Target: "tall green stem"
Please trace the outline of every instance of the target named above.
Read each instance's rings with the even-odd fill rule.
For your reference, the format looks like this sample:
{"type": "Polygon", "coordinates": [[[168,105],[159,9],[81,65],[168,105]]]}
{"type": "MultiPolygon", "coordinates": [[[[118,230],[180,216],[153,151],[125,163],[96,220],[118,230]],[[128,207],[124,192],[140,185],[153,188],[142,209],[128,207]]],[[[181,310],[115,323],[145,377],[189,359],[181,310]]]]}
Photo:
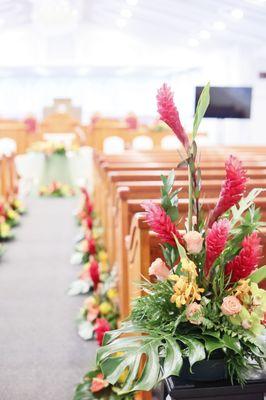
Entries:
{"type": "Polygon", "coordinates": [[[193,211],[193,177],[191,161],[190,160],[188,167],[188,177],[189,183],[188,204],[188,230],[191,231],[192,231],[193,225],[192,221],[193,211]]]}

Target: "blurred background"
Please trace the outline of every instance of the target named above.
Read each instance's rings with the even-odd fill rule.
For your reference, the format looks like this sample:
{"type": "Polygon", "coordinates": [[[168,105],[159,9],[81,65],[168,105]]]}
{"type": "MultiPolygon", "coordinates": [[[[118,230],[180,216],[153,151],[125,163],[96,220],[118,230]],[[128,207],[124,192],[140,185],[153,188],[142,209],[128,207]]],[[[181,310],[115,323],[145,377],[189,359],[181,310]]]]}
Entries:
{"type": "Polygon", "coordinates": [[[196,86],[202,86],[210,81],[212,86],[253,88],[248,100],[250,109],[246,118],[206,118],[202,127],[208,134],[208,143],[234,144],[241,143],[255,144],[266,143],[266,131],[264,120],[266,99],[266,0],[260,0],[86,0],[0,0],[0,118],[23,120],[30,115],[40,122],[44,115],[44,108],[52,105],[55,98],[71,99],[72,104],[81,108],[80,123],[87,125],[96,112],[105,117],[124,118],[129,113],[134,113],[141,123],[150,124],[156,117],[155,93],[164,81],[169,83],[175,92],[176,102],[182,111],[181,115],[184,126],[190,130],[194,110],[196,86]]]}

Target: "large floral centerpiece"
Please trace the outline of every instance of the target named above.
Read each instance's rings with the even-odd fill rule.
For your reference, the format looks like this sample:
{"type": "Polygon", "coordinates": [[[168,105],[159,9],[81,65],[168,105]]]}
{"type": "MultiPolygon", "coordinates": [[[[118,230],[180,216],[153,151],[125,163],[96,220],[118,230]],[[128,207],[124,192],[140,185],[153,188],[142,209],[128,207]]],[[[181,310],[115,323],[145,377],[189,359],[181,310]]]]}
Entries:
{"type": "Polygon", "coordinates": [[[134,300],[130,317],[120,328],[105,335],[103,346],[98,350],[97,361],[105,380],[113,385],[118,385],[120,395],[141,390],[150,390],[162,380],[172,375],[178,376],[184,372],[185,364],[189,365],[187,369],[192,378],[196,367],[204,360],[215,358],[223,359],[227,376],[233,382],[237,381],[244,385],[250,366],[261,368],[264,362],[265,350],[261,338],[265,330],[266,292],[257,285],[266,275],[265,267],[258,268],[262,254],[262,249],[259,233],[261,225],[259,221],[259,211],[255,208],[254,199],[262,190],[256,189],[246,195],[247,179],[246,173],[240,161],[231,155],[225,164],[225,178],[215,207],[205,215],[200,205],[201,175],[198,163],[196,136],[201,121],[209,104],[209,84],[204,88],[197,106],[193,128],[192,140],[189,139],[180,122],[179,115],[173,100],[173,95],[168,85],[163,85],[157,96],[159,114],[162,120],[171,128],[183,146],[185,156],[179,167],[188,166],[188,215],[186,221],[180,221],[178,207],[178,190],[173,190],[175,175],[174,170],[166,177],[162,176],[161,205],[150,202],[143,203],[147,221],[151,228],[160,238],[164,259],[157,259],[151,266],[149,272],[153,279],[144,281],[142,285],[144,295],[134,300]],[[119,382],[121,374],[127,374],[122,386],[119,382]]]}

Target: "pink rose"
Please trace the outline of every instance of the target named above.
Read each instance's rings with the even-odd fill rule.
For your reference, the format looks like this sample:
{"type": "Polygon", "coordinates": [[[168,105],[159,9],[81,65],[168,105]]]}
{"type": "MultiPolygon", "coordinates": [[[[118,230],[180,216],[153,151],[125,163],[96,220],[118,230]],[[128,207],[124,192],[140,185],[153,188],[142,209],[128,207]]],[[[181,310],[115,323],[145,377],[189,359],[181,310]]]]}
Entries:
{"type": "Polygon", "coordinates": [[[186,246],[189,253],[194,254],[198,254],[202,250],[203,240],[203,239],[200,233],[196,231],[191,231],[187,233],[183,236],[183,237],[186,243],[186,246]]]}
{"type": "Polygon", "coordinates": [[[164,280],[168,278],[169,274],[169,269],[163,261],[162,259],[158,258],[151,264],[151,265],[149,269],[149,275],[155,275],[158,280],[164,280]]]}
{"type": "Polygon", "coordinates": [[[203,316],[202,307],[201,305],[195,302],[192,302],[194,303],[189,304],[186,309],[186,317],[189,322],[195,325],[199,325],[201,324],[203,320],[203,316]]]}
{"type": "Polygon", "coordinates": [[[232,315],[239,314],[242,308],[242,306],[239,300],[234,296],[228,296],[223,299],[223,302],[221,306],[221,310],[224,315],[232,315]]]}

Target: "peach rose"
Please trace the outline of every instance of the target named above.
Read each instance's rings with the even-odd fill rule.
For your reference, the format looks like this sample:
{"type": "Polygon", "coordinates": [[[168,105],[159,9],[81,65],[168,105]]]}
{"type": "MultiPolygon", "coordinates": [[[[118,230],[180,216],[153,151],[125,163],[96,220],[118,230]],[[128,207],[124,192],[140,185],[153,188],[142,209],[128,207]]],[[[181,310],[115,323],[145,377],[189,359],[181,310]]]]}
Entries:
{"type": "Polygon", "coordinates": [[[149,275],[155,275],[158,280],[164,280],[168,278],[169,274],[169,269],[166,265],[161,258],[157,258],[151,265],[149,269],[149,275]]]}
{"type": "Polygon", "coordinates": [[[234,296],[228,296],[223,299],[223,302],[221,306],[221,310],[224,315],[228,315],[228,316],[232,315],[239,314],[242,308],[242,306],[239,300],[234,296]]]}
{"type": "Polygon", "coordinates": [[[110,384],[105,380],[103,379],[104,377],[102,373],[99,373],[97,376],[92,379],[91,389],[90,387],[90,389],[92,393],[98,392],[107,387],[110,384]]]}
{"type": "Polygon", "coordinates": [[[192,254],[198,254],[202,250],[203,240],[203,239],[200,233],[196,231],[190,231],[185,234],[183,238],[184,238],[188,252],[192,254]]]}
{"type": "Polygon", "coordinates": [[[186,313],[186,317],[189,322],[195,325],[199,325],[202,323],[203,319],[202,306],[199,304],[195,302],[193,302],[187,306],[186,313]]]}

